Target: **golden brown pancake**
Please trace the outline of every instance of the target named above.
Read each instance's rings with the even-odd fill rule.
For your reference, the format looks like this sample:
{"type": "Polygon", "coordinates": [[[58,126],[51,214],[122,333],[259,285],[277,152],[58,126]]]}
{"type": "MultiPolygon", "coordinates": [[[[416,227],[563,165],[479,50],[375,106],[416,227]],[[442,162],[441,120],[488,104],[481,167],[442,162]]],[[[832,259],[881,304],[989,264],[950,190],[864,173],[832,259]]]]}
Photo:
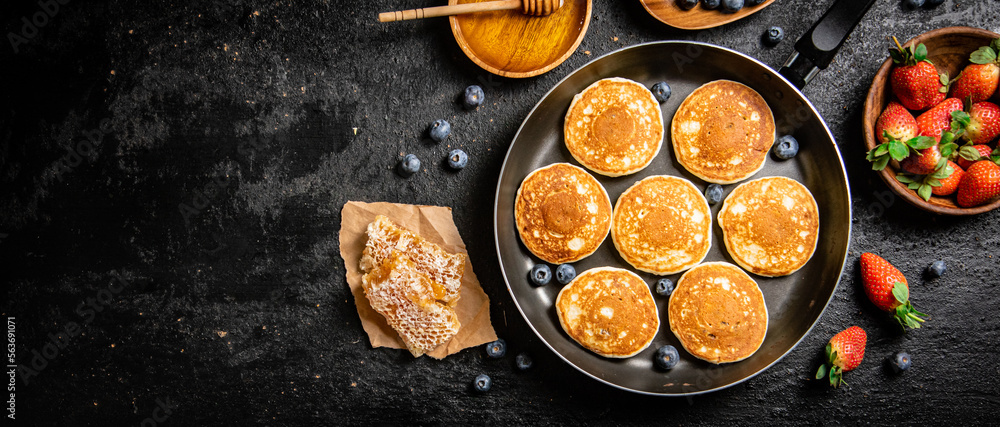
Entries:
{"type": "Polygon", "coordinates": [[[678,177],[661,175],[648,177],[636,183],[620,195],[614,209],[611,232],[612,239],[622,258],[638,270],[661,275],[673,274],[687,269],[702,261],[711,247],[712,218],[709,206],[702,192],[689,181],[678,177]]]}
{"type": "Polygon", "coordinates": [[[806,187],[792,179],[784,177],[767,177],[746,182],[735,188],[726,199],[718,215],[718,222],[723,232],[723,239],[728,252],[740,266],[757,275],[772,277],[789,275],[801,268],[811,257],[815,250],[819,233],[819,215],[816,201],[806,187]]]}
{"type": "Polygon", "coordinates": [[[727,80],[716,80],[699,87],[684,100],[673,117],[671,125],[672,144],[679,163],[695,176],[712,183],[729,184],[741,181],[755,174],[762,168],[775,137],[775,124],[772,113],[765,101],[756,91],[742,84],[727,80]]]}
{"type": "Polygon", "coordinates": [[[603,242],[609,231],[612,211],[609,197],[601,184],[585,170],[567,163],[556,163],[534,171],[525,178],[518,190],[514,206],[515,219],[520,238],[530,252],[541,259],[554,264],[574,262],[592,254],[603,242]]]}
{"type": "Polygon", "coordinates": [[[646,167],[657,154],[662,143],[664,130],[662,114],[659,104],[651,92],[641,84],[624,78],[606,78],[596,82],[574,97],[566,116],[564,126],[565,143],[573,158],[593,172],[607,176],[620,176],[634,173],[646,167]]]}
{"type": "Polygon", "coordinates": [[[685,349],[695,357],[716,364],[735,362],[749,357],[761,346],[767,330],[768,314],[762,293],[753,279],[737,266],[723,262],[709,262],[690,269],[681,276],[669,300],[668,313],[670,328],[685,349]]]}
{"type": "Polygon", "coordinates": [[[569,336],[584,347],[604,357],[621,358],[633,356],[649,346],[659,329],[659,318],[656,305],[648,286],[642,278],[627,270],[609,267],[600,267],[583,272],[561,290],[557,297],[555,305],[560,324],[569,336]]]}

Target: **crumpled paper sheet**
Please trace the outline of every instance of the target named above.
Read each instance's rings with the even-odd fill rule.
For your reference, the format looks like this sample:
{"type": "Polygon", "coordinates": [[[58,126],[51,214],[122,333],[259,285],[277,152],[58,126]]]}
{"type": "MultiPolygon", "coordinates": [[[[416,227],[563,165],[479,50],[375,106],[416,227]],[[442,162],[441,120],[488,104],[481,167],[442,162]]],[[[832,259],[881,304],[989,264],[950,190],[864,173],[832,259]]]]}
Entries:
{"type": "MultiPolygon", "coordinates": [[[[371,203],[349,201],[343,206],[340,236],[340,251],[346,267],[346,279],[353,295],[361,321],[373,347],[407,348],[396,331],[389,326],[384,317],[372,308],[364,292],[359,264],[367,240],[366,227],[380,214],[385,215],[400,226],[412,231],[449,252],[468,254],[465,245],[454,223],[451,208],[446,207],[397,204],[381,202],[371,203]]],[[[458,304],[455,308],[461,325],[459,332],[455,337],[426,354],[438,360],[467,348],[495,341],[497,337],[490,320],[489,299],[482,289],[473,271],[471,261],[467,258],[458,304]]]]}

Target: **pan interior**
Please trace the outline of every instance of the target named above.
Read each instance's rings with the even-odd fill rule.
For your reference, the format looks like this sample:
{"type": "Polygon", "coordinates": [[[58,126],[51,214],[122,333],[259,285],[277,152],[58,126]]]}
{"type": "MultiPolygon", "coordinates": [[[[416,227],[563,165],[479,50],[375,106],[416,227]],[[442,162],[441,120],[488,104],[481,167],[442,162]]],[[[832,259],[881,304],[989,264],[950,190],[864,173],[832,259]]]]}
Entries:
{"type": "MultiPolygon", "coordinates": [[[[595,60],[570,74],[547,93],[525,119],[508,151],[498,184],[494,218],[498,254],[507,287],[523,317],[544,343],[575,368],[614,387],[646,394],[667,395],[697,394],[733,385],[758,374],[784,356],[805,336],[820,317],[835,290],[844,265],[850,238],[850,197],[845,170],[834,139],[814,108],[796,89],[769,67],[740,53],[717,46],[692,42],[657,42],[628,47],[595,60]],[[650,347],[630,359],[605,359],[582,348],[565,334],[556,318],[554,302],[561,286],[553,282],[537,289],[528,282],[528,271],[538,262],[519,241],[512,211],[517,190],[524,177],[539,167],[558,162],[577,164],[566,150],[562,134],[564,117],[573,96],[595,81],[608,77],[624,77],[651,87],[656,81],[668,82],[673,95],[661,105],[666,131],[662,149],[650,166],[636,174],[613,178],[593,174],[606,187],[613,205],[620,194],[632,184],[648,176],[665,174],[684,177],[703,190],[708,184],[690,174],[676,162],[670,142],[669,123],[682,100],[701,84],[724,78],[742,83],[758,91],[772,109],[779,134],[793,134],[801,144],[798,156],[784,162],[770,155],[763,169],[750,179],[780,175],[798,180],[812,192],[820,209],[820,237],[814,256],[800,271],[781,279],[753,276],[763,291],[770,322],[764,343],[753,356],[737,363],[714,365],[697,359],[685,352],[669,328],[666,298],[656,296],[662,327],[650,347]],[[668,373],[653,367],[654,350],[665,344],[673,344],[681,353],[681,362],[668,373]]],[[[594,255],[574,264],[578,272],[601,266],[624,267],[641,275],[652,288],[659,277],[634,270],[618,254],[609,236],[594,255]]],[[[705,261],[733,261],[726,250],[715,218],[722,204],[713,205],[713,245],[705,261]]],[[[724,186],[726,196],[736,184],[724,186]]],[[[667,276],[676,282],[680,274],[667,276]]]]}

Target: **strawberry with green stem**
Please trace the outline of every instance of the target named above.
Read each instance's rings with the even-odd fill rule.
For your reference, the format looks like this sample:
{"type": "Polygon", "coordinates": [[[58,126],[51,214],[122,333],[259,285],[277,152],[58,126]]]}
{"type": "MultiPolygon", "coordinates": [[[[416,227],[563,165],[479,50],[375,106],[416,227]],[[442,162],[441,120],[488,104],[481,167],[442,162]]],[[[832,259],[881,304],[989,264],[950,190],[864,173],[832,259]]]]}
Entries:
{"type": "Polygon", "coordinates": [[[952,82],[952,96],[963,100],[968,98],[974,103],[986,100],[996,92],[1000,78],[1000,39],[995,39],[987,46],[983,46],[972,53],[969,57],[971,64],[965,67],[952,82]]]}
{"type": "Polygon", "coordinates": [[[925,322],[927,314],[917,311],[910,302],[908,284],[904,275],[887,261],[881,257],[872,253],[862,253],[860,260],[863,288],[869,299],[881,310],[894,313],[894,318],[904,327],[919,328],[921,323],[925,322]]]}
{"type": "Polygon", "coordinates": [[[827,377],[832,387],[837,387],[841,384],[846,384],[842,377],[843,373],[855,369],[863,360],[867,338],[866,332],[858,326],[852,326],[832,336],[825,349],[826,363],[820,367],[815,377],[818,381],[827,377]]]}
{"type": "Polygon", "coordinates": [[[967,208],[983,205],[1000,195],[1000,159],[1000,155],[996,152],[992,159],[977,161],[969,167],[959,184],[957,195],[957,202],[960,207],[967,208]]]}
{"type": "Polygon", "coordinates": [[[918,136],[920,129],[916,120],[910,112],[899,103],[891,101],[877,119],[874,132],[881,142],[878,146],[868,152],[867,157],[868,161],[872,162],[874,170],[883,170],[891,159],[900,161],[912,154],[916,154],[920,150],[930,148],[936,142],[931,138],[918,136]]]}
{"type": "Polygon", "coordinates": [[[890,84],[893,92],[903,105],[910,110],[924,110],[940,103],[946,97],[949,80],[947,73],[939,73],[933,63],[927,59],[928,53],[925,44],[919,44],[915,47],[911,46],[903,48],[895,37],[891,37],[897,47],[889,50],[895,66],[890,75],[890,84]]]}

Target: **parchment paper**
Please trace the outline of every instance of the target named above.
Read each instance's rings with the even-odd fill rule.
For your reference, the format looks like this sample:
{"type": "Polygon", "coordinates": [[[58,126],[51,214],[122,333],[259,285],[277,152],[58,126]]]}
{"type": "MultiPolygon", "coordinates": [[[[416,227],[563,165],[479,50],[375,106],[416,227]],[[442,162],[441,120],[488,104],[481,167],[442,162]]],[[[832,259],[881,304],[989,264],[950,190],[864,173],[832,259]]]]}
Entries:
{"type": "MultiPolygon", "coordinates": [[[[388,325],[384,317],[372,308],[364,293],[359,262],[367,240],[366,227],[380,214],[385,215],[400,226],[412,231],[449,252],[468,254],[465,245],[453,221],[451,207],[409,205],[380,202],[370,203],[349,201],[343,206],[340,236],[340,251],[346,267],[346,279],[353,295],[361,321],[373,347],[406,348],[398,333],[388,325]]],[[[495,341],[497,337],[490,320],[489,299],[482,289],[473,271],[471,261],[467,258],[459,299],[456,309],[461,328],[455,337],[426,354],[438,360],[466,348],[495,341]]]]}

